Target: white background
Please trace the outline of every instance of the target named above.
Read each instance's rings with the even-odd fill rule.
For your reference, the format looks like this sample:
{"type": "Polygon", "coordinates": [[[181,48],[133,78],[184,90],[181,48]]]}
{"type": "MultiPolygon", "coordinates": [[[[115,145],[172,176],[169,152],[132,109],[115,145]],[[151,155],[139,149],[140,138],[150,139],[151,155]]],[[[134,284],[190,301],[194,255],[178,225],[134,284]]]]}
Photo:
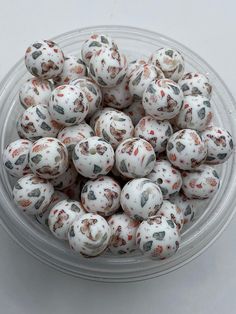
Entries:
{"type": "MultiPolygon", "coordinates": [[[[16,245],[0,226],[0,314],[41,314],[48,313],[115,314],[119,313],[130,314],[153,313],[174,314],[197,313],[235,313],[236,299],[235,295],[236,283],[235,271],[236,253],[236,219],[234,219],[219,239],[201,256],[181,269],[162,277],[143,282],[124,284],[105,284],[86,281],[70,277],[60,273],[37,261],[16,245]]],[[[183,43],[203,57],[220,75],[225,81],[235,97],[236,67],[236,38],[235,34],[236,26],[236,1],[200,0],[196,1],[188,0],[176,1],[140,0],[99,0],[95,1],[57,0],[53,1],[47,0],[14,0],[0,1],[0,79],[23,55],[26,47],[32,42],[41,38],[50,38],[61,33],[77,28],[101,24],[112,24],[138,26],[165,34],[183,43]]]]}

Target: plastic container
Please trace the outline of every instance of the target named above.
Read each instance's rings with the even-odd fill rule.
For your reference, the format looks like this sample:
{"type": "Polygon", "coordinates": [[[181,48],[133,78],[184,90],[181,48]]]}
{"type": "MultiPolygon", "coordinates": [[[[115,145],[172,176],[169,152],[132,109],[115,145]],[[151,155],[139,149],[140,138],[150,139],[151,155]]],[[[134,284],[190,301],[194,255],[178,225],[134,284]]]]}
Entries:
{"type": "MultiPolygon", "coordinates": [[[[235,178],[236,174],[235,153],[227,163],[220,167],[222,183],[219,192],[209,203],[203,202],[198,214],[191,226],[183,232],[180,248],[176,255],[169,259],[161,261],[154,261],[148,260],[139,253],[123,257],[116,257],[108,254],[94,259],[85,259],[70,251],[67,244],[56,239],[32,218],[24,215],[15,207],[11,195],[11,188],[12,180],[6,173],[1,160],[0,175],[0,199],[1,207],[0,216],[2,225],[15,240],[26,250],[40,260],[63,272],[71,275],[93,280],[102,281],[118,282],[142,280],[162,275],[178,268],[191,260],[202,252],[217,238],[233,216],[236,200],[235,196],[236,192],[235,178]]],[[[186,71],[195,70],[207,74],[213,86],[212,102],[215,113],[215,124],[226,127],[236,139],[236,118],[235,101],[224,83],[212,68],[202,59],[189,49],[175,41],[157,33],[135,28],[120,26],[99,26],[72,31],[59,36],[53,39],[68,53],[79,55],[81,44],[92,32],[106,33],[112,36],[131,61],[140,56],[149,56],[151,52],[160,47],[169,46],[177,49],[183,53],[187,66],[186,71]]],[[[4,78],[0,86],[0,106],[1,114],[0,118],[1,150],[1,156],[5,145],[17,138],[15,126],[17,116],[23,111],[18,99],[19,86],[30,76],[25,69],[24,62],[22,58],[4,78]]]]}

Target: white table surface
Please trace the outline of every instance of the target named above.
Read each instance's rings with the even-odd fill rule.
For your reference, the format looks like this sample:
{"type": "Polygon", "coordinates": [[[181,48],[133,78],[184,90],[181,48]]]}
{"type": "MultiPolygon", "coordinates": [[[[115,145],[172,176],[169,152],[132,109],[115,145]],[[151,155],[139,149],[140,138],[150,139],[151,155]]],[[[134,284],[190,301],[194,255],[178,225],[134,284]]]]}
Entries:
{"type": "MultiPolygon", "coordinates": [[[[32,257],[11,240],[0,226],[0,314],[32,314],[57,313],[106,314],[127,313],[131,314],[152,313],[200,314],[235,313],[236,299],[235,295],[236,283],[235,271],[236,253],[236,221],[235,217],[222,235],[207,251],[198,258],[182,268],[165,276],[143,282],[124,284],[107,284],[91,282],[74,278],[60,273],[43,264],[32,257]]],[[[183,43],[199,54],[213,66],[227,84],[236,98],[235,84],[236,80],[236,59],[235,55],[236,43],[235,31],[236,27],[236,1],[208,0],[200,0],[196,1],[186,0],[179,1],[141,0],[97,0],[83,1],[69,0],[65,1],[47,0],[34,1],[26,0],[12,0],[6,1],[0,0],[0,78],[2,78],[12,65],[22,57],[28,44],[40,38],[49,38],[61,33],[80,27],[102,24],[112,24],[138,26],[165,34],[183,43]]]]}

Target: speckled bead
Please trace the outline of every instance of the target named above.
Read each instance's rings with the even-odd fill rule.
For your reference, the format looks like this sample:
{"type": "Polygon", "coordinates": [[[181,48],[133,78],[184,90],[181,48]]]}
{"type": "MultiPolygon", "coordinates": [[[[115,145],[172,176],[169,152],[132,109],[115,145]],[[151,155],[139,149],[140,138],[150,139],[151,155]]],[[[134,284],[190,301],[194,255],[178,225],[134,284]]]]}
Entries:
{"type": "Polygon", "coordinates": [[[193,219],[195,214],[196,207],[194,203],[191,199],[187,198],[183,193],[179,193],[170,197],[170,202],[171,202],[177,206],[179,208],[180,208],[183,214],[183,223],[186,224],[190,223],[193,219]]]}
{"type": "Polygon", "coordinates": [[[85,118],[88,112],[88,102],[82,89],[77,86],[67,85],[61,85],[54,89],[50,97],[48,109],[51,117],[59,123],[65,126],[70,126],[82,122],[85,118]]]}
{"type": "Polygon", "coordinates": [[[151,144],[144,140],[140,138],[130,138],[123,141],[117,148],[115,153],[116,165],[117,170],[124,176],[128,178],[135,178],[147,176],[150,173],[154,166],[156,158],[154,150],[151,144]]]}
{"type": "Polygon", "coordinates": [[[78,176],[76,182],[66,188],[63,189],[62,192],[67,195],[67,198],[72,199],[78,201],[80,201],[81,197],[80,199],[81,189],[82,181],[84,178],[80,176],[78,176]]]}
{"type": "Polygon", "coordinates": [[[94,129],[97,136],[102,137],[111,144],[113,148],[116,148],[119,144],[119,143],[128,138],[133,137],[134,131],[134,127],[131,120],[129,116],[128,116],[124,113],[117,110],[115,110],[111,111],[103,112],[99,117],[96,122],[94,129]]]}
{"type": "Polygon", "coordinates": [[[141,65],[134,70],[132,72],[131,77],[130,75],[129,88],[130,92],[133,97],[138,100],[138,99],[141,100],[144,92],[151,82],[159,79],[163,79],[164,75],[162,71],[158,68],[153,65],[147,64],[143,64],[145,65],[141,65]]]}
{"type": "Polygon", "coordinates": [[[176,225],[173,221],[163,216],[157,216],[142,222],[139,227],[137,231],[136,238],[136,243],[139,248],[145,255],[154,259],[164,259],[170,257],[175,254],[179,247],[180,239],[180,234],[176,225]]]}
{"type": "Polygon", "coordinates": [[[186,170],[190,170],[195,168],[199,166],[205,159],[207,154],[207,146],[205,142],[201,137],[199,133],[194,130],[188,129],[184,129],[179,131],[178,131],[172,135],[169,139],[167,146],[167,156],[170,162],[176,167],[180,169],[186,170]]]}
{"type": "Polygon", "coordinates": [[[83,44],[81,50],[81,55],[83,60],[88,67],[89,65],[91,57],[95,54],[95,53],[103,48],[112,48],[117,49],[117,45],[114,42],[108,35],[102,34],[92,34],[83,44]]]}
{"type": "Polygon", "coordinates": [[[110,107],[106,107],[101,109],[100,109],[95,112],[92,116],[89,122],[89,126],[90,125],[93,130],[95,127],[96,122],[100,116],[102,114],[109,111],[116,111],[116,109],[110,107]]]}
{"type": "Polygon", "coordinates": [[[202,95],[210,99],[211,97],[212,90],[212,86],[210,85],[209,80],[206,76],[200,73],[194,72],[190,72],[186,74],[185,74],[179,82],[178,82],[183,92],[184,96],[191,95],[202,95]]]}
{"type": "Polygon", "coordinates": [[[64,57],[64,63],[62,72],[57,76],[53,78],[53,80],[57,85],[68,84],[73,80],[74,80],[81,77],[87,76],[87,68],[85,63],[79,58],[75,56],[67,55],[69,56],[64,57]]]}
{"type": "Polygon", "coordinates": [[[72,154],[75,146],[77,144],[82,140],[90,137],[95,135],[94,131],[93,130],[87,123],[83,121],[77,125],[69,126],[64,128],[59,132],[57,137],[67,148],[69,156],[69,158],[72,158],[72,154]]]}
{"type": "Polygon", "coordinates": [[[81,194],[81,202],[84,207],[88,212],[95,213],[99,214],[103,216],[109,216],[116,212],[120,206],[120,197],[121,189],[119,185],[113,178],[106,176],[102,176],[94,180],[90,180],[86,182],[82,189],[81,194]]]}
{"type": "Polygon", "coordinates": [[[79,173],[85,177],[94,179],[101,175],[106,175],[112,168],[114,164],[114,151],[111,145],[102,138],[100,137],[95,136],[82,140],[75,146],[72,158],[76,169],[79,173]]]}
{"type": "Polygon", "coordinates": [[[210,126],[206,128],[206,130],[202,132],[202,136],[205,141],[206,141],[207,149],[207,154],[206,163],[211,164],[220,164],[226,162],[229,158],[233,152],[234,146],[233,139],[230,133],[226,130],[216,126],[210,126]]]}
{"type": "Polygon", "coordinates": [[[29,141],[25,139],[19,139],[15,141],[6,146],[6,147],[3,152],[3,163],[7,172],[12,176],[15,177],[19,178],[23,176],[32,172],[29,166],[28,162],[28,158],[29,152],[32,146],[32,142],[29,141]]]}
{"type": "Polygon", "coordinates": [[[184,98],[184,102],[182,107],[180,110],[178,115],[175,120],[175,123],[179,129],[183,129],[186,128],[190,129],[194,129],[198,131],[202,131],[211,123],[213,116],[213,111],[211,107],[211,104],[208,98],[204,96],[200,95],[196,95],[196,96],[189,95],[184,98]]]}
{"type": "Polygon", "coordinates": [[[96,111],[102,108],[102,93],[100,88],[99,87],[91,78],[87,77],[82,77],[84,78],[79,78],[70,82],[71,85],[78,86],[81,88],[85,95],[88,102],[89,108],[88,114],[86,115],[86,119],[90,118],[96,111]]]}
{"type": "Polygon", "coordinates": [[[48,181],[44,179],[38,177],[32,174],[28,174],[19,179],[14,186],[13,191],[13,199],[17,207],[27,214],[31,215],[35,215],[40,213],[46,210],[51,201],[54,190],[52,184],[48,181]]]}
{"type": "Polygon", "coordinates": [[[153,147],[155,152],[160,153],[166,150],[166,148],[167,142],[169,138],[173,133],[172,127],[170,123],[167,121],[158,121],[153,118],[150,116],[144,116],[139,122],[136,126],[135,129],[135,134],[134,132],[135,137],[139,137],[144,139],[150,143],[153,147]]]}
{"type": "Polygon", "coordinates": [[[53,185],[55,190],[62,190],[70,186],[76,182],[78,175],[78,173],[75,168],[72,162],[70,162],[68,167],[64,173],[59,176],[55,178],[50,181],[53,185]]]}
{"type": "Polygon", "coordinates": [[[168,120],[174,118],[179,112],[183,104],[184,99],[183,94],[178,84],[171,80],[167,79],[159,79],[161,80],[156,80],[150,83],[146,89],[143,94],[143,103],[144,109],[147,115],[151,115],[153,117],[158,120],[168,120]]]}
{"type": "Polygon", "coordinates": [[[183,191],[185,195],[189,198],[200,199],[204,199],[213,197],[217,192],[220,185],[220,179],[218,174],[216,170],[210,166],[206,165],[201,165],[194,171],[189,172],[187,171],[182,172],[183,183],[182,188],[183,191]]]}
{"type": "Polygon", "coordinates": [[[131,76],[133,72],[134,71],[139,68],[140,65],[144,65],[148,63],[148,58],[144,57],[137,59],[132,61],[128,63],[128,68],[126,74],[126,76],[130,79],[131,76]]]}
{"type": "Polygon", "coordinates": [[[128,182],[123,188],[121,192],[121,196],[120,200],[121,206],[126,214],[131,218],[140,221],[156,215],[161,206],[163,201],[163,197],[160,188],[154,183],[150,180],[145,178],[137,178],[139,179],[134,179],[128,182]]]}
{"type": "Polygon", "coordinates": [[[56,137],[58,133],[62,127],[57,121],[53,120],[48,111],[48,106],[44,104],[37,104],[39,105],[32,106],[26,109],[23,113],[19,118],[18,127],[18,134],[22,137],[32,141],[35,141],[43,137],[56,137]]]}
{"type": "Polygon", "coordinates": [[[180,52],[172,48],[166,47],[165,48],[161,48],[153,52],[149,60],[149,62],[160,68],[164,74],[166,78],[170,79],[176,82],[178,82],[181,78],[183,75],[185,66],[184,61],[184,59],[180,52]]]}
{"type": "Polygon", "coordinates": [[[131,119],[134,126],[136,126],[140,120],[141,118],[145,116],[145,112],[141,101],[134,101],[129,107],[124,109],[123,112],[128,115],[131,119]]]}
{"type": "Polygon", "coordinates": [[[43,80],[38,78],[31,78],[26,81],[26,82],[22,84],[19,90],[19,97],[21,105],[25,108],[27,108],[33,105],[42,104],[48,104],[49,99],[54,86],[52,82],[47,80],[43,80]]]}
{"type": "Polygon", "coordinates": [[[174,204],[167,200],[164,200],[160,209],[158,212],[158,215],[161,215],[165,217],[170,220],[174,220],[173,221],[176,225],[180,232],[184,224],[184,218],[182,210],[175,204],[174,204]]]}
{"type": "Polygon", "coordinates": [[[68,238],[68,232],[71,225],[74,221],[79,219],[81,217],[86,213],[84,209],[80,203],[76,201],[67,199],[69,200],[64,200],[57,203],[51,210],[49,214],[48,219],[49,228],[53,235],[59,239],[63,240],[67,240],[68,238]]]}
{"type": "Polygon", "coordinates": [[[124,213],[119,213],[113,215],[108,218],[108,223],[111,229],[111,240],[109,245],[109,249],[111,253],[117,255],[121,255],[134,252],[136,249],[136,232],[139,225],[139,222],[132,219],[124,213]]]}
{"type": "Polygon", "coordinates": [[[62,51],[57,44],[52,41],[48,40],[39,40],[28,47],[25,54],[25,64],[28,71],[33,75],[40,78],[45,79],[49,79],[53,78],[57,76],[62,72],[64,63],[64,56],[62,51]]]}
{"type": "Polygon", "coordinates": [[[53,179],[59,176],[65,172],[68,167],[68,153],[65,145],[61,143],[58,139],[46,137],[35,142],[30,150],[29,155],[29,165],[34,174],[35,174],[42,178],[49,179],[53,179]]]}
{"type": "Polygon", "coordinates": [[[177,193],[180,191],[182,184],[182,178],[180,172],[172,166],[172,164],[167,160],[157,160],[155,163],[154,167],[148,177],[150,180],[159,186],[162,192],[164,200],[165,199],[169,199],[172,195],[177,193]]]}

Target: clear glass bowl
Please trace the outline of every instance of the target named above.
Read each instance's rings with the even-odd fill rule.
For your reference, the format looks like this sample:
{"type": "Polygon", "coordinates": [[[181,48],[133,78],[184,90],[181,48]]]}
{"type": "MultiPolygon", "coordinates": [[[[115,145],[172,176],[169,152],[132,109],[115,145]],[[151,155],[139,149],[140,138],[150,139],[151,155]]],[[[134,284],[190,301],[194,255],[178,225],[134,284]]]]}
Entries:
{"type": "MultiPolygon", "coordinates": [[[[147,259],[139,253],[130,256],[116,257],[108,254],[94,259],[85,259],[71,252],[67,244],[54,238],[49,232],[31,218],[24,215],[16,208],[12,200],[11,192],[12,180],[6,173],[1,161],[0,174],[0,200],[1,206],[0,217],[3,226],[14,239],[26,250],[40,260],[63,272],[76,276],[88,279],[100,281],[121,282],[147,279],[161,275],[174,270],[188,262],[205,250],[220,234],[232,217],[235,209],[235,200],[236,189],[235,180],[236,170],[234,154],[227,163],[220,167],[221,178],[222,182],[219,192],[210,202],[202,204],[197,216],[191,226],[183,232],[180,248],[176,255],[169,259],[161,261],[152,261],[147,259]]],[[[106,33],[112,36],[117,42],[119,46],[126,54],[130,61],[141,56],[149,56],[151,52],[160,47],[167,46],[175,48],[183,53],[186,61],[187,71],[194,70],[207,74],[213,86],[212,104],[215,111],[215,123],[228,129],[235,139],[236,133],[236,118],[235,101],[224,83],[212,68],[200,57],[186,47],[171,39],[160,34],[136,28],[120,26],[100,26],[75,30],[59,36],[53,39],[68,53],[79,55],[81,44],[92,32],[106,33]]],[[[4,146],[17,138],[15,127],[17,117],[22,110],[18,98],[18,91],[21,84],[30,76],[25,69],[24,62],[22,58],[10,71],[2,81],[0,87],[0,106],[1,114],[0,118],[1,150],[1,157],[4,146]]]]}

